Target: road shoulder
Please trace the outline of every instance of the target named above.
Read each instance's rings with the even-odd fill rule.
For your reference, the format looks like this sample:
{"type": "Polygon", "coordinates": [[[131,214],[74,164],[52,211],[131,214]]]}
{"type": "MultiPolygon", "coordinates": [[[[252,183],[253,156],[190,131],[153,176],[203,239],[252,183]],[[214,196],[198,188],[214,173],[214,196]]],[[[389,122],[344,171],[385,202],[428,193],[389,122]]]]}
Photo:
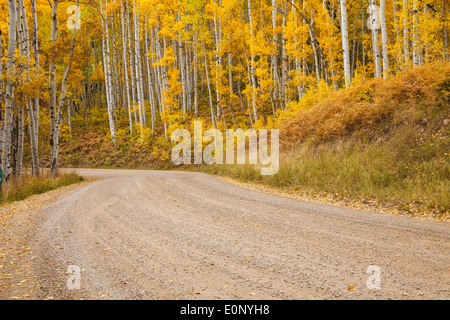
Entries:
{"type": "Polygon", "coordinates": [[[38,222],[41,218],[41,211],[77,189],[91,183],[93,179],[88,179],[79,183],[59,188],[54,190],[30,197],[24,200],[4,205],[0,207],[0,229],[1,233],[0,242],[0,300],[49,299],[54,298],[45,294],[45,290],[39,282],[39,275],[35,273],[36,268],[33,265],[39,252],[37,252],[35,246],[39,242],[38,229],[39,227],[38,222]]]}

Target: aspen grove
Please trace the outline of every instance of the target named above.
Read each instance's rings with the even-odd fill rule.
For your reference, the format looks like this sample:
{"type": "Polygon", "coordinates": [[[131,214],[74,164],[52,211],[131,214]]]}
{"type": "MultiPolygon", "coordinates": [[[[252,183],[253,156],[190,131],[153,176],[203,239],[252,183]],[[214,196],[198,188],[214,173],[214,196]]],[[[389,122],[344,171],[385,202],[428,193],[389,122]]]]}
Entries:
{"type": "Polygon", "coordinates": [[[45,163],[56,176],[59,170],[58,155],[62,136],[71,134],[73,117],[87,118],[92,107],[100,111],[108,122],[104,124],[112,145],[117,145],[119,135],[126,134],[143,143],[163,140],[169,143],[171,133],[178,128],[189,128],[193,120],[204,120],[205,127],[221,129],[275,128],[284,119],[289,118],[303,101],[326,92],[341,90],[377,77],[385,79],[406,70],[435,61],[449,61],[448,36],[450,3],[445,0],[171,0],[0,0],[0,126],[1,166],[4,181],[19,180],[27,167],[37,177],[45,163]]]}

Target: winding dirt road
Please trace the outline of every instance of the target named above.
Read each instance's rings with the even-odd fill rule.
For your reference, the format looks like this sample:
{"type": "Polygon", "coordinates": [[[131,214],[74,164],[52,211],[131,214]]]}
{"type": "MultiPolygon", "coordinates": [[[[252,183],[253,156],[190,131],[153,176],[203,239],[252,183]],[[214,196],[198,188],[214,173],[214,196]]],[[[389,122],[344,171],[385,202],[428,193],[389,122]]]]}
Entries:
{"type": "Polygon", "coordinates": [[[449,299],[450,277],[450,225],[446,222],[423,221],[405,217],[342,208],[290,199],[239,187],[203,174],[194,173],[114,170],[76,170],[79,174],[100,179],[73,189],[54,201],[35,209],[26,242],[31,249],[29,255],[31,261],[27,273],[37,285],[30,297],[62,299],[206,299],[449,299]],[[80,290],[68,290],[67,283],[69,266],[78,266],[80,270],[80,290]],[[368,289],[367,282],[370,275],[365,273],[370,265],[378,266],[380,273],[380,289],[368,289]]]}

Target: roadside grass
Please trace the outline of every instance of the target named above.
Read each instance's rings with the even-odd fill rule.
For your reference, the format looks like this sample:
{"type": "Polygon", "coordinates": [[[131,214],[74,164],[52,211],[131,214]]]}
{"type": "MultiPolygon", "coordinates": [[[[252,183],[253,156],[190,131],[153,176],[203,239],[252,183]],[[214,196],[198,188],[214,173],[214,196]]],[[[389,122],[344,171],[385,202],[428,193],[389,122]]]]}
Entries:
{"type": "Polygon", "coordinates": [[[65,186],[66,186],[83,181],[84,179],[73,172],[69,173],[61,173],[57,178],[53,177],[49,174],[45,173],[38,177],[34,177],[30,175],[23,175],[21,183],[12,181],[3,184],[2,189],[0,204],[10,203],[16,201],[21,201],[33,195],[39,194],[65,186]]]}
{"type": "Polygon", "coordinates": [[[311,107],[299,109],[296,115],[282,122],[280,129],[280,141],[281,147],[279,172],[273,176],[261,176],[259,166],[245,165],[197,166],[194,170],[233,178],[245,182],[255,182],[283,189],[330,193],[353,197],[365,197],[385,203],[396,203],[402,210],[411,211],[427,208],[437,213],[446,213],[450,211],[450,64],[436,63],[407,72],[383,82],[377,79],[336,93],[311,107]]]}
{"type": "Polygon", "coordinates": [[[392,145],[375,144],[371,145],[358,144],[345,150],[337,150],[330,147],[324,150],[303,150],[299,152],[290,152],[281,156],[279,172],[272,176],[261,176],[260,171],[260,166],[252,165],[227,165],[197,166],[194,170],[221,176],[227,176],[243,182],[254,182],[285,190],[318,193],[323,192],[345,197],[375,199],[382,203],[396,204],[401,210],[410,211],[418,206],[433,210],[437,213],[444,213],[450,211],[450,162],[448,156],[434,157],[427,160],[414,161],[413,157],[414,151],[399,156],[392,145]]]}

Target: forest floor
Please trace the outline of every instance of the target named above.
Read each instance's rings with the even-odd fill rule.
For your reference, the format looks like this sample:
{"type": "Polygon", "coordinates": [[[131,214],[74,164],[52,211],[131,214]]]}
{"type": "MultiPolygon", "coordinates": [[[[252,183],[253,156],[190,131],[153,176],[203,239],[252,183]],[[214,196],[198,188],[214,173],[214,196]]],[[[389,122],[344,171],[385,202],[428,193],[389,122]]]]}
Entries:
{"type": "Polygon", "coordinates": [[[2,233],[0,259],[0,298],[9,299],[449,299],[449,222],[423,221],[402,216],[346,208],[288,198],[235,185],[201,173],[125,170],[80,170],[76,173],[88,178],[84,182],[3,206],[0,211],[2,233]],[[380,271],[380,289],[368,287],[368,266],[377,266],[380,271]],[[67,284],[74,266],[79,268],[80,289],[72,291],[67,284]]]}

